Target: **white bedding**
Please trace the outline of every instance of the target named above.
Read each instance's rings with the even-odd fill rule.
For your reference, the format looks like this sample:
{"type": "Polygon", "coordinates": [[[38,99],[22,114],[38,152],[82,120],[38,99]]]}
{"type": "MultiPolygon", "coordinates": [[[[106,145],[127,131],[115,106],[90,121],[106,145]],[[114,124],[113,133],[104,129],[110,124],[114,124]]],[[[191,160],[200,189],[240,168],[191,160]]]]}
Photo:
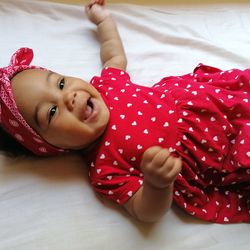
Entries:
{"type": "MultiPolygon", "coordinates": [[[[68,156],[63,158],[37,159],[18,158],[13,160],[5,156],[0,156],[0,250],[16,249],[21,250],[51,249],[56,250],[118,250],[146,250],[209,249],[228,250],[232,249],[245,250],[250,249],[250,224],[223,225],[206,223],[191,217],[174,206],[168,214],[158,223],[151,225],[140,223],[130,218],[123,209],[106,201],[99,200],[88,183],[87,170],[80,157],[68,156]]],[[[242,69],[250,66],[250,4],[244,4],[168,6],[143,6],[126,4],[108,5],[117,22],[128,58],[128,70],[133,81],[149,85],[168,75],[178,75],[191,72],[196,65],[201,62],[225,69],[236,67],[242,69]]],[[[7,64],[12,53],[21,46],[33,47],[35,55],[34,64],[46,67],[58,72],[83,78],[89,80],[94,75],[100,73],[101,67],[98,42],[95,36],[95,28],[87,19],[81,6],[67,5],[25,0],[0,0],[0,67],[7,64]]]]}

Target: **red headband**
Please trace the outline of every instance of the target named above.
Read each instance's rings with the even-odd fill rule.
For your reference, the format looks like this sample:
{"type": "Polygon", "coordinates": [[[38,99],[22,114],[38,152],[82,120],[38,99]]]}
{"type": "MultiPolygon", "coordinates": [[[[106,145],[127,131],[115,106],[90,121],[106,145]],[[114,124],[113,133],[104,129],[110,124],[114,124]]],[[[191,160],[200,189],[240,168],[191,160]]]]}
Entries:
{"type": "Polygon", "coordinates": [[[30,65],[33,58],[33,51],[28,48],[21,48],[15,52],[11,58],[10,65],[6,67],[0,69],[0,124],[6,132],[7,132],[20,143],[29,150],[33,152],[34,154],[42,156],[56,155],[61,154],[67,151],[63,149],[55,147],[47,142],[30,127],[24,119],[20,113],[17,107],[13,96],[11,84],[11,80],[18,72],[29,69],[38,69],[47,70],[40,67],[30,65]]]}

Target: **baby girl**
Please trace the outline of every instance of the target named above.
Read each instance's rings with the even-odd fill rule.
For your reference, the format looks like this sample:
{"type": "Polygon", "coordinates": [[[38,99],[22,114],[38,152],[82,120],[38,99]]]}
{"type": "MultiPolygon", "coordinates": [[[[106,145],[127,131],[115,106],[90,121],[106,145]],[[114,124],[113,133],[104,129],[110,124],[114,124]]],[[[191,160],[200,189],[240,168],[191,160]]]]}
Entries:
{"type": "Polygon", "coordinates": [[[117,28],[109,12],[103,6],[103,1],[93,0],[86,7],[86,12],[89,19],[96,24],[101,48],[100,55],[104,67],[100,75],[93,77],[89,83],[80,79],[59,74],[40,67],[30,65],[33,57],[32,49],[21,48],[12,56],[10,65],[0,69],[0,123],[3,131],[24,147],[36,155],[45,156],[56,155],[76,151],[84,155],[88,164],[91,183],[97,192],[123,206],[133,216],[142,221],[153,222],[159,220],[168,210],[173,200],[188,213],[204,220],[221,223],[250,222],[250,69],[222,71],[216,68],[204,65],[197,66],[193,73],[180,76],[166,77],[151,87],[147,87],[132,83],[126,70],[127,60],[117,28]]]}

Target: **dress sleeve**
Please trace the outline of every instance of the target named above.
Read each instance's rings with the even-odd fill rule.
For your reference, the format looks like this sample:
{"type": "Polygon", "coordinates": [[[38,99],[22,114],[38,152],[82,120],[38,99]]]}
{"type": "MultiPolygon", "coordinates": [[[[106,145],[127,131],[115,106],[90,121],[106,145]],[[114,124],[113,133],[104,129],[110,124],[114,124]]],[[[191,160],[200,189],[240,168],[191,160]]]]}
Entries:
{"type": "Polygon", "coordinates": [[[143,182],[143,178],[139,171],[132,168],[130,168],[130,172],[120,169],[116,167],[105,165],[104,165],[93,168],[90,173],[91,184],[92,184],[96,192],[104,196],[108,199],[113,201],[121,205],[127,202],[138,190],[142,186],[143,182]]]}
{"type": "Polygon", "coordinates": [[[129,83],[130,82],[130,78],[129,74],[125,71],[122,71],[122,70],[110,67],[106,67],[102,69],[101,74],[100,76],[95,76],[90,80],[90,84],[92,84],[95,88],[99,89],[100,86],[105,86],[110,85],[110,82],[113,81],[117,83],[121,83],[123,84],[127,82],[129,83]]]}
{"type": "Polygon", "coordinates": [[[101,75],[101,77],[106,78],[118,77],[118,78],[126,80],[130,80],[130,78],[129,74],[125,71],[115,68],[110,67],[106,67],[102,70],[101,75]]]}

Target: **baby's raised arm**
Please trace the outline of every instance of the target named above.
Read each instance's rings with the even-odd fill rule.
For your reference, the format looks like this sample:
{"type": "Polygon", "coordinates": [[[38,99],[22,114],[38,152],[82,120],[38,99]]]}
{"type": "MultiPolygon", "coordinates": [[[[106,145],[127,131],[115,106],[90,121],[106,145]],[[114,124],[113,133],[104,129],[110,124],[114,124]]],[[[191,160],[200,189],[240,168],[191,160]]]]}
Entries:
{"type": "Polygon", "coordinates": [[[101,44],[101,48],[100,53],[101,59],[104,66],[118,68],[122,70],[126,70],[127,62],[126,56],[123,47],[116,25],[109,12],[104,7],[100,5],[104,2],[100,0],[91,0],[85,8],[87,14],[90,21],[97,25],[97,29],[99,38],[101,44]]]}
{"type": "Polygon", "coordinates": [[[180,159],[171,156],[168,150],[155,145],[154,147],[151,147],[144,152],[141,163],[141,170],[144,174],[144,181],[143,185],[125,205],[125,207],[131,215],[142,221],[149,222],[154,222],[158,220],[167,212],[172,202],[173,184],[177,176],[181,170],[182,163],[180,159]]]}
{"type": "MultiPolygon", "coordinates": [[[[144,182],[142,186],[128,201],[124,206],[131,215],[142,221],[148,222],[152,222],[156,221],[164,215],[169,208],[172,202],[173,184],[177,176],[181,170],[182,163],[180,159],[172,157],[167,149],[162,148],[157,145],[146,150],[143,155],[140,168],[144,175],[144,182]]],[[[119,34],[116,25],[108,11],[101,4],[104,2],[100,0],[92,0],[86,7],[86,12],[89,18],[97,27],[99,37],[101,44],[101,58],[104,66],[108,66],[121,69],[126,71],[127,60],[119,34]]]]}

